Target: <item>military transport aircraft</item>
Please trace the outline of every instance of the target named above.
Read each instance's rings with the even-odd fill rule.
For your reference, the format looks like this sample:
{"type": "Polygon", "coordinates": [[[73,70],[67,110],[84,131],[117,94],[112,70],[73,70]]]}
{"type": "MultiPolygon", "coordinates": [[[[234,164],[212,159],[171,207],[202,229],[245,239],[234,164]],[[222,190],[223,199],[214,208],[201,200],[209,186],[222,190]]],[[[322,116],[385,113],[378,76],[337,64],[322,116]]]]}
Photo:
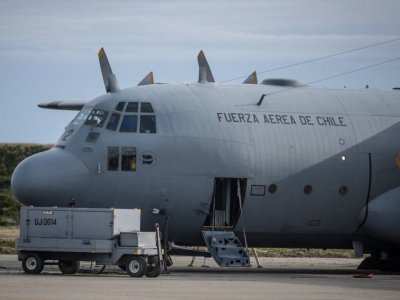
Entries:
{"type": "Polygon", "coordinates": [[[372,254],[361,264],[363,268],[400,269],[400,91],[389,91],[317,88],[288,79],[267,79],[258,84],[256,73],[251,74],[242,84],[216,84],[203,52],[198,54],[199,82],[176,84],[156,84],[151,72],[135,87],[121,90],[103,49],[100,49],[99,59],[105,87],[107,93],[88,102],[55,101],[39,104],[42,108],[79,111],[52,149],[29,157],[18,165],[12,177],[12,192],[23,204],[36,206],[141,208],[143,229],[152,231],[155,223],[160,223],[170,250],[184,246],[207,245],[216,262],[222,266],[250,265],[244,247],[281,247],[328,248],[354,249],[357,255],[372,254]]]}

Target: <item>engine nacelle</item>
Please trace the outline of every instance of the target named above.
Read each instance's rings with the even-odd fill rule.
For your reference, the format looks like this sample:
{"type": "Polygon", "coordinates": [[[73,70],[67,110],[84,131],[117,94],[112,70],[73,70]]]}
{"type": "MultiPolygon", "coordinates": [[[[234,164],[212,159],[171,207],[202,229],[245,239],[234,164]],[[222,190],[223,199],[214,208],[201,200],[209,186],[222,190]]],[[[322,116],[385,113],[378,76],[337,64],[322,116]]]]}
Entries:
{"type": "MultiPolygon", "coordinates": [[[[400,187],[397,187],[373,199],[368,205],[368,213],[366,221],[362,228],[362,231],[372,238],[394,243],[400,243],[400,187]]],[[[365,207],[360,214],[360,221],[364,219],[366,211],[365,207]]]]}

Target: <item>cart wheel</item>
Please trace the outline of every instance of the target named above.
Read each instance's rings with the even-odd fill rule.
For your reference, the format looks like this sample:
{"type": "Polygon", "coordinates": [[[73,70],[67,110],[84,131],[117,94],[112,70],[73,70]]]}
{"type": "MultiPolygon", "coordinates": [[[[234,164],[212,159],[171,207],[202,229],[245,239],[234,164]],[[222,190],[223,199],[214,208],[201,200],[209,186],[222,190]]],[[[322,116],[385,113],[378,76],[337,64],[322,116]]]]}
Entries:
{"type": "Polygon", "coordinates": [[[29,274],[37,274],[41,273],[44,267],[44,262],[43,258],[39,255],[35,253],[29,253],[24,256],[24,257],[22,261],[22,266],[24,271],[29,274]]]}
{"type": "Polygon", "coordinates": [[[161,271],[161,267],[159,263],[159,260],[157,256],[150,256],[148,260],[147,270],[145,274],[148,277],[157,277],[160,275],[161,271]]]}
{"type": "Polygon", "coordinates": [[[60,260],[59,259],[58,266],[58,267],[62,274],[75,274],[78,270],[80,265],[79,261],[60,260]]]}
{"type": "Polygon", "coordinates": [[[140,256],[136,256],[129,258],[126,265],[126,270],[128,274],[132,277],[141,277],[146,273],[147,269],[147,264],[145,260],[140,256]]]}

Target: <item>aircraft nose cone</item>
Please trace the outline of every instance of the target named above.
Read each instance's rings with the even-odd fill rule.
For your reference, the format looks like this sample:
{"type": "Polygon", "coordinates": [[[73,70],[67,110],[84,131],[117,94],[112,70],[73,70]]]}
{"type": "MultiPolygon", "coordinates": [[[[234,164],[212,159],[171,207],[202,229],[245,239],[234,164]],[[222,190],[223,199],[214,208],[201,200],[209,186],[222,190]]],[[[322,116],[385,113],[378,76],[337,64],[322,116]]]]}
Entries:
{"type": "Polygon", "coordinates": [[[19,201],[26,205],[41,206],[68,206],[72,198],[78,206],[85,206],[89,183],[89,171],[82,161],[69,152],[63,149],[53,148],[53,149],[40,153],[34,155],[23,160],[16,168],[12,176],[11,183],[11,188],[14,195],[19,201]]]}

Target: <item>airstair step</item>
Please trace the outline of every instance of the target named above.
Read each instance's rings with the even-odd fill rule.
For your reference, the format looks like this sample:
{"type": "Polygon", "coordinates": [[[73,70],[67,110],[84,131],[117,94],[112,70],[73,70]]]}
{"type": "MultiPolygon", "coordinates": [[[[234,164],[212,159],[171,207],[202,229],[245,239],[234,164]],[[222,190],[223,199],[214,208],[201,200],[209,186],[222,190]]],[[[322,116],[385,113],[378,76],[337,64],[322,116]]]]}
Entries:
{"type": "Polygon", "coordinates": [[[251,266],[249,257],[241,243],[238,237],[236,237],[235,233],[231,231],[202,231],[203,235],[209,251],[213,258],[218,265],[224,267],[247,267],[251,266]]]}

